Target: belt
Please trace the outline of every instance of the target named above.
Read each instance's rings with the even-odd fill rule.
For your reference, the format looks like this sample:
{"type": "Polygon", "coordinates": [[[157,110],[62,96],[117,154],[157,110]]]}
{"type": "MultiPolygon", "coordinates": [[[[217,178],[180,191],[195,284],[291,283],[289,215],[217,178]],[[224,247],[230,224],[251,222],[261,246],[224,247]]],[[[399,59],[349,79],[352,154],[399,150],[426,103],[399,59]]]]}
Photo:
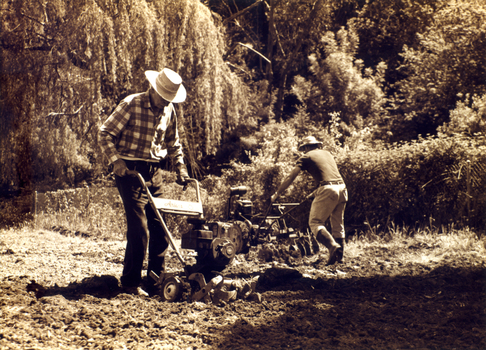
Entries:
{"type": "Polygon", "coordinates": [[[322,181],[320,182],[320,186],[333,185],[344,185],[344,182],[340,180],[336,181],[322,181]]]}
{"type": "Polygon", "coordinates": [[[160,167],[161,169],[161,164],[157,162],[146,161],[138,160],[124,160],[128,169],[137,171],[145,177],[149,176],[150,178],[160,167]]]}

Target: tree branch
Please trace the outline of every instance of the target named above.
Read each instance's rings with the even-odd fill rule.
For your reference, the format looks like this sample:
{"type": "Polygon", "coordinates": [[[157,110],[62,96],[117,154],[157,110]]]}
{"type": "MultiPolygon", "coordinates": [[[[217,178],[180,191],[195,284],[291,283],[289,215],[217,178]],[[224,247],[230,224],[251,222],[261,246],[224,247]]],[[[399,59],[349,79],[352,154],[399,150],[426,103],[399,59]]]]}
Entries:
{"type": "Polygon", "coordinates": [[[284,95],[285,87],[287,83],[287,79],[291,68],[294,62],[295,57],[304,43],[304,39],[308,36],[317,14],[322,5],[323,0],[316,0],[313,6],[305,23],[306,24],[299,34],[296,41],[296,45],[293,51],[291,51],[285,61],[281,70],[283,73],[278,85],[278,90],[276,103],[275,110],[275,119],[279,122],[282,115],[283,109],[284,95]]]}
{"type": "Polygon", "coordinates": [[[41,22],[38,20],[25,14],[26,13],[21,12],[21,15],[33,21],[34,21],[43,26],[45,26],[45,23],[41,22]]]}
{"type": "Polygon", "coordinates": [[[83,104],[82,106],[78,108],[78,110],[72,113],[59,113],[51,112],[46,116],[49,117],[55,117],[63,115],[70,116],[72,116],[77,115],[84,106],[83,104]]]}
{"type": "Polygon", "coordinates": [[[21,24],[18,25],[14,28],[11,30],[7,29],[3,29],[8,32],[13,32],[21,26],[21,24]]]}
{"type": "Polygon", "coordinates": [[[254,52],[260,56],[264,59],[269,63],[271,63],[271,61],[262,54],[251,47],[247,45],[242,43],[238,43],[238,44],[247,48],[254,52]]]}
{"type": "Polygon", "coordinates": [[[251,77],[251,74],[243,69],[232,64],[228,62],[224,62],[228,65],[236,69],[237,69],[246,74],[250,77],[251,77]]]}
{"type": "Polygon", "coordinates": [[[242,10],[223,20],[223,25],[227,24],[230,21],[242,15],[258,5],[262,2],[264,1],[262,0],[257,0],[256,2],[242,10]]]}

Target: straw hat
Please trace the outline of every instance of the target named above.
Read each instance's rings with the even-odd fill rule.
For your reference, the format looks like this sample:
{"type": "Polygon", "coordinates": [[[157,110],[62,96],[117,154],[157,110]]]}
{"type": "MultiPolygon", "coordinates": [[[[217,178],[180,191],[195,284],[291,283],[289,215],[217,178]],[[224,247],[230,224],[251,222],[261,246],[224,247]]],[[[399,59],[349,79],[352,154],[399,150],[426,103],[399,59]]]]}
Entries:
{"type": "Polygon", "coordinates": [[[179,74],[167,68],[163,68],[160,72],[150,70],[145,72],[146,77],[152,86],[162,98],[170,102],[179,103],[185,101],[186,97],[186,90],[182,84],[182,79],[179,74]]]}
{"type": "Polygon", "coordinates": [[[317,139],[313,136],[307,136],[302,139],[301,144],[298,149],[300,151],[302,151],[305,146],[310,145],[321,145],[322,143],[322,142],[315,140],[317,139]]]}

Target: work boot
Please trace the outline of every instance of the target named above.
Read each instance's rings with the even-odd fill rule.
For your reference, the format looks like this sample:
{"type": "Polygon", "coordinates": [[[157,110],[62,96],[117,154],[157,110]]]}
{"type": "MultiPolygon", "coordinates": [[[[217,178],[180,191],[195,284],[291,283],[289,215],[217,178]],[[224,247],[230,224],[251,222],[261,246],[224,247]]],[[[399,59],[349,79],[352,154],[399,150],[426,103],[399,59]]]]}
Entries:
{"type": "Polygon", "coordinates": [[[338,249],[336,255],[336,261],[339,263],[344,263],[344,261],[343,257],[344,253],[345,239],[343,238],[335,238],[335,242],[341,246],[342,247],[338,249]]]}
{"type": "Polygon", "coordinates": [[[326,229],[323,229],[319,230],[315,238],[329,250],[329,259],[326,265],[332,265],[336,262],[337,258],[337,252],[341,247],[334,239],[329,233],[326,229]]]}

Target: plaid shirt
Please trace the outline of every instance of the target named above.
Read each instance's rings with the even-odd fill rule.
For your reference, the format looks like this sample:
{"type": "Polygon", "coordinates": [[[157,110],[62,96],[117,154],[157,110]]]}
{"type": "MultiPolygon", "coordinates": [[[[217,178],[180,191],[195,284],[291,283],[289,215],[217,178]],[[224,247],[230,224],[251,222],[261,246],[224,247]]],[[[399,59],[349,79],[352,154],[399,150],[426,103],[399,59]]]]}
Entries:
{"type": "Polygon", "coordinates": [[[183,153],[179,139],[175,109],[171,103],[161,111],[156,112],[152,109],[148,92],[131,95],[122,100],[115,110],[100,128],[100,146],[109,159],[110,164],[118,159],[128,159],[152,161],[159,161],[168,155],[173,160],[174,164],[183,163],[183,153]]]}

